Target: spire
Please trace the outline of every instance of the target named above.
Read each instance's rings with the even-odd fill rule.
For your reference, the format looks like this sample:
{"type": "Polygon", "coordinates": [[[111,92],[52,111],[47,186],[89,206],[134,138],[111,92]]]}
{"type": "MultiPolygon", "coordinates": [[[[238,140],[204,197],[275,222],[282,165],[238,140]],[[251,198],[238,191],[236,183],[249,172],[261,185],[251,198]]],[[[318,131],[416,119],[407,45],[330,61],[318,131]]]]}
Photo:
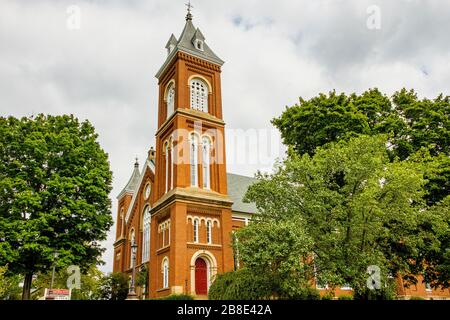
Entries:
{"type": "Polygon", "coordinates": [[[134,193],[136,188],[138,185],[141,174],[139,168],[138,158],[136,157],[134,165],[134,169],[130,178],[126,185],[123,189],[119,194],[117,198],[120,199],[124,194],[129,193],[134,193]]]}
{"type": "Polygon", "coordinates": [[[193,25],[191,10],[193,7],[189,2],[186,4],[187,8],[186,22],[182,32],[178,39],[172,34],[166,45],[166,49],[168,50],[168,54],[166,60],[155,76],[159,79],[170,63],[177,52],[183,52],[196,57],[221,66],[223,65],[224,61],[219,58],[210,48],[205,42],[205,38],[201,31],[193,25]],[[199,39],[202,43],[198,44],[199,39]]]}
{"type": "Polygon", "coordinates": [[[191,8],[193,8],[193,7],[190,2],[190,0],[189,1],[186,5],[187,6],[187,10],[186,21],[192,21],[193,16],[192,16],[191,12],[191,8]]]}

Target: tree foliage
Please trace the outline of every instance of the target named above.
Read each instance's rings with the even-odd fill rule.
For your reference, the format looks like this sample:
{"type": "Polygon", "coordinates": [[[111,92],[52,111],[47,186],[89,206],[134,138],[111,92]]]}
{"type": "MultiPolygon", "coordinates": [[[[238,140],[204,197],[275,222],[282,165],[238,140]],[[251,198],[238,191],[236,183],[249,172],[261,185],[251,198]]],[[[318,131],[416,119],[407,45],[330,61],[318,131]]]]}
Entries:
{"type": "MultiPolygon", "coordinates": [[[[95,297],[100,288],[101,282],[104,276],[102,272],[97,267],[93,265],[86,271],[80,275],[80,289],[73,288],[71,292],[71,300],[88,300],[95,299],[95,297]]],[[[52,277],[52,271],[48,270],[47,272],[42,272],[37,275],[36,279],[33,283],[33,285],[36,290],[33,296],[34,300],[43,296],[46,288],[50,288],[52,277]]],[[[70,275],[65,268],[64,269],[56,270],[53,285],[53,289],[67,289],[67,281],[70,275]]]]}
{"type": "Polygon", "coordinates": [[[428,204],[432,205],[444,199],[450,192],[449,184],[450,178],[450,97],[441,95],[432,100],[426,99],[419,99],[414,91],[403,89],[397,92],[390,98],[375,89],[371,89],[359,95],[355,94],[348,95],[331,92],[327,95],[321,94],[308,100],[300,99],[299,103],[286,109],[281,116],[272,120],[273,124],[280,130],[284,143],[292,147],[298,155],[308,154],[312,156],[316,153],[316,148],[328,143],[350,138],[362,134],[370,135],[389,134],[390,154],[391,161],[397,157],[401,160],[407,159],[423,148],[428,149],[432,157],[443,156],[439,158],[429,158],[430,163],[436,160],[435,171],[429,170],[427,192],[424,196],[428,204]]]}
{"type": "MultiPolygon", "coordinates": [[[[246,201],[255,202],[258,209],[260,220],[269,223],[278,223],[282,221],[304,221],[301,226],[312,240],[310,247],[314,257],[313,264],[319,281],[328,284],[332,287],[348,284],[362,296],[366,289],[367,267],[373,265],[380,266],[383,283],[388,284],[393,280],[388,276],[400,273],[408,275],[412,272],[437,271],[437,266],[413,263],[425,251],[427,245],[438,250],[442,249],[442,239],[449,236],[449,226],[442,221],[449,216],[441,210],[426,206],[423,199],[425,181],[423,167],[412,161],[391,161],[386,147],[387,137],[382,135],[374,136],[365,135],[342,140],[316,149],[313,156],[306,153],[300,156],[292,152],[290,157],[283,163],[277,165],[275,173],[271,175],[258,174],[259,181],[250,187],[245,197],[246,201]],[[428,230],[439,229],[439,233],[428,230]],[[424,226],[426,220],[430,225],[424,226]]],[[[256,242],[245,247],[250,251],[256,248],[269,252],[264,241],[259,238],[259,247],[256,242]]],[[[445,274],[450,274],[448,269],[445,274]]]]}
{"type": "Polygon", "coordinates": [[[94,298],[100,300],[125,300],[128,294],[129,288],[129,280],[126,274],[122,273],[112,273],[106,276],[101,279],[99,284],[98,289],[95,293],[94,298]]]}
{"type": "Polygon", "coordinates": [[[111,188],[112,174],[110,170],[107,154],[99,146],[94,128],[88,121],[80,122],[72,116],[49,116],[40,115],[36,117],[17,119],[13,117],[0,118],[0,266],[9,263],[12,273],[25,275],[24,291],[23,298],[28,299],[33,275],[51,269],[54,261],[53,256],[56,251],[59,255],[55,262],[59,268],[72,264],[78,265],[85,270],[91,265],[97,263],[103,251],[99,242],[106,239],[107,232],[112,224],[109,195],[111,188]]]}
{"type": "Polygon", "coordinates": [[[16,300],[20,297],[20,293],[21,289],[20,290],[19,284],[21,277],[18,275],[11,274],[8,270],[8,265],[4,266],[0,266],[0,300],[16,300]]]}
{"type": "Polygon", "coordinates": [[[234,249],[240,262],[243,266],[241,270],[223,275],[219,275],[210,288],[209,296],[213,299],[248,299],[252,300],[273,298],[282,299],[301,299],[311,293],[309,288],[312,271],[308,258],[311,246],[311,239],[306,233],[300,220],[278,221],[257,221],[240,230],[235,234],[234,249]]]}

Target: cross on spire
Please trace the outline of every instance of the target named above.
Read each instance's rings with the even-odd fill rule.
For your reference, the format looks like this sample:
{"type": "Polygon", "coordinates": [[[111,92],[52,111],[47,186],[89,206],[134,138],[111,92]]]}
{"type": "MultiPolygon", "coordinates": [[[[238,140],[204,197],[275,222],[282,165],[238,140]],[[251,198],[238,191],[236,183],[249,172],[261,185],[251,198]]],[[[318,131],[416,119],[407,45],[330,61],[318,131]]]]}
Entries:
{"type": "Polygon", "coordinates": [[[191,10],[193,7],[190,2],[190,0],[189,1],[187,4],[185,4],[187,7],[187,11],[186,20],[192,20],[192,16],[193,17],[191,13],[191,10]]]}

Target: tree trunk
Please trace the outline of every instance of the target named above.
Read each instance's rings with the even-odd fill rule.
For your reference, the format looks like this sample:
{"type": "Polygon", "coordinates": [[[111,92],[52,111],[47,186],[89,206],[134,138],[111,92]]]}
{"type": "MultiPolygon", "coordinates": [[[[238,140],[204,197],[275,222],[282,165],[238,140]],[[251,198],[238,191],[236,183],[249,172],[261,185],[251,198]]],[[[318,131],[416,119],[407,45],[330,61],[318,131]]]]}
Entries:
{"type": "Polygon", "coordinates": [[[22,300],[29,300],[30,298],[31,285],[32,281],[33,273],[27,273],[25,276],[23,287],[22,298],[22,300]]]}

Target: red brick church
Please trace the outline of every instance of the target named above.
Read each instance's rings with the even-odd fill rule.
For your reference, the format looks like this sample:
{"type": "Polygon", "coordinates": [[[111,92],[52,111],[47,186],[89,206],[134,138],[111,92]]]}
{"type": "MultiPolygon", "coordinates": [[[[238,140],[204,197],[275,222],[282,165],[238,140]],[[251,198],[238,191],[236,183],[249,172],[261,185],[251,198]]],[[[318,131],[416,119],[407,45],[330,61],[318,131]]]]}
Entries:
{"type": "MultiPolygon", "coordinates": [[[[256,210],[254,205],[242,203],[242,196],[253,179],[226,173],[224,130],[225,126],[222,115],[221,82],[221,67],[224,63],[208,46],[202,32],[192,24],[192,15],[188,13],[185,26],[179,38],[172,35],[166,45],[167,58],[156,75],[159,86],[158,127],[156,134],[156,150],[150,149],[142,171],[136,162],[131,178],[118,197],[118,211],[116,235],[114,246],[114,271],[132,273],[131,245],[135,240],[137,244],[136,266],[138,270],[146,264],[149,275],[147,297],[156,297],[179,293],[185,293],[199,296],[206,295],[215,274],[233,270],[236,266],[231,246],[232,230],[245,225],[256,210]]],[[[138,288],[138,294],[142,295],[142,288],[138,288]]]]}
{"type": "MultiPolygon", "coordinates": [[[[148,268],[148,287],[137,286],[138,298],[151,298],[177,294],[187,294],[205,297],[216,274],[233,270],[239,267],[239,262],[234,255],[231,247],[233,230],[246,226],[256,210],[254,204],[243,203],[242,198],[248,187],[254,180],[248,177],[227,173],[224,136],[225,124],[222,114],[221,83],[221,68],[224,63],[208,46],[201,31],[193,25],[192,16],[188,10],[185,26],[178,39],[172,34],[166,45],[167,57],[156,75],[159,87],[158,112],[155,150],[151,147],[142,169],[136,161],[130,180],[118,196],[118,206],[113,271],[126,273],[131,276],[133,267],[132,244],[137,243],[135,258],[136,271],[148,268]]],[[[450,294],[447,290],[441,292],[429,290],[419,283],[414,292],[409,289],[398,290],[401,295],[441,296],[450,294]]],[[[341,288],[336,293],[351,293],[351,288],[341,288]]],[[[327,288],[320,288],[325,292],[327,288]]]]}

